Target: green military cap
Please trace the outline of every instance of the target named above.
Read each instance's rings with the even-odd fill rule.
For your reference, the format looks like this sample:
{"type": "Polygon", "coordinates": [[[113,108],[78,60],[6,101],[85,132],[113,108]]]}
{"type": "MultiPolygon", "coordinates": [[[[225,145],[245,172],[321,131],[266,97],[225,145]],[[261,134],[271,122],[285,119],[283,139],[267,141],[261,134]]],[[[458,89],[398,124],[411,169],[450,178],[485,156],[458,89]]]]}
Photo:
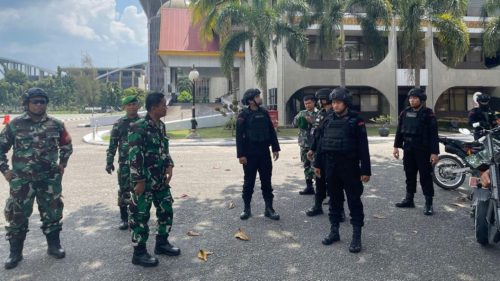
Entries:
{"type": "Polygon", "coordinates": [[[127,96],[123,98],[122,99],[122,105],[126,105],[134,102],[138,102],[138,99],[136,95],[129,95],[131,96],[127,96]]]}

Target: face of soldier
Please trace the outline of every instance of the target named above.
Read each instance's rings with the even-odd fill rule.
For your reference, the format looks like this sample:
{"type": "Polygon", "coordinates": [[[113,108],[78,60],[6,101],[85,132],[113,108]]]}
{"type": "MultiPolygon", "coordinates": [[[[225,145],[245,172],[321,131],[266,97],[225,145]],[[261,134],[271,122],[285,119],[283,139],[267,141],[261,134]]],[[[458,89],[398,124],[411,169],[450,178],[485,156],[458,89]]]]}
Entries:
{"type": "Polygon", "coordinates": [[[346,110],[346,106],[344,102],[343,101],[335,100],[332,102],[332,106],[335,112],[335,113],[339,114],[344,112],[346,110]]]}
{"type": "Polygon", "coordinates": [[[260,95],[256,95],[258,96],[255,96],[253,100],[257,106],[258,106],[262,105],[262,97],[261,99],[260,95]]]}
{"type": "Polygon", "coordinates": [[[30,98],[28,104],[28,111],[32,114],[37,116],[41,116],[45,114],[46,112],[47,104],[47,100],[43,97],[32,97],[34,98],[30,98]]]}
{"type": "Polygon", "coordinates": [[[419,98],[415,96],[410,96],[409,99],[410,107],[413,108],[419,108],[421,104],[420,98],[419,98]]]}
{"type": "Polygon", "coordinates": [[[165,116],[167,112],[167,106],[165,98],[162,98],[159,104],[155,106],[152,107],[152,113],[159,118],[161,118],[165,116]]]}
{"type": "Polygon", "coordinates": [[[139,103],[137,102],[133,102],[126,105],[125,106],[125,110],[128,116],[133,116],[137,115],[139,107],[139,103]]]}
{"type": "Polygon", "coordinates": [[[304,105],[307,111],[313,111],[315,106],[314,101],[312,100],[305,100],[304,103],[304,105]]]}

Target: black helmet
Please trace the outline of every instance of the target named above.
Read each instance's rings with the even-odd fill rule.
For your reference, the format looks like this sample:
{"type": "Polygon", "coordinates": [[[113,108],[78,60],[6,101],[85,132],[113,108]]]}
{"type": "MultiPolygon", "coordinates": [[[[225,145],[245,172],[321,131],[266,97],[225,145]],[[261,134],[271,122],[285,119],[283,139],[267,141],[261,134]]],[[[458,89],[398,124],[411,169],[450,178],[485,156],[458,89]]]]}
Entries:
{"type": "Polygon", "coordinates": [[[482,103],[484,104],[489,102],[491,98],[490,95],[483,93],[477,96],[477,101],[478,103],[482,103]]]}
{"type": "Polygon", "coordinates": [[[330,95],[330,99],[331,101],[335,101],[335,100],[344,102],[344,103],[347,107],[351,107],[352,105],[352,96],[349,90],[344,87],[337,87],[332,91],[330,95]]]}
{"type": "Polygon", "coordinates": [[[426,95],[424,90],[420,88],[412,88],[408,93],[408,98],[412,96],[418,97],[419,98],[421,102],[425,102],[427,98],[427,95],[426,95]]]}
{"type": "Polygon", "coordinates": [[[23,104],[27,104],[30,98],[35,97],[43,97],[47,100],[47,104],[49,102],[49,98],[47,94],[43,89],[39,88],[30,88],[24,93],[23,98],[23,104]]]}
{"type": "Polygon", "coordinates": [[[330,95],[331,91],[331,89],[327,88],[323,88],[316,91],[315,96],[317,100],[325,99],[328,103],[331,103],[330,95]]]}
{"type": "Polygon", "coordinates": [[[257,96],[261,94],[260,90],[255,88],[251,88],[251,89],[246,90],[241,101],[243,105],[248,105],[248,101],[255,98],[257,96]]]}

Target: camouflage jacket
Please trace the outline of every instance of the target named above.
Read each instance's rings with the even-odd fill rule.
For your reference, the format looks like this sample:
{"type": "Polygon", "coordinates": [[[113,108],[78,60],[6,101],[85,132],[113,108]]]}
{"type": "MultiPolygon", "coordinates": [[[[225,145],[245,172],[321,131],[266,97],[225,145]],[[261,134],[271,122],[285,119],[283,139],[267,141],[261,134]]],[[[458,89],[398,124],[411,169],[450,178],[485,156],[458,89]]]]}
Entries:
{"type": "Polygon", "coordinates": [[[311,131],[313,128],[313,124],[315,123],[309,123],[306,118],[311,116],[312,120],[316,120],[316,117],[319,111],[315,108],[312,112],[305,110],[300,111],[294,118],[293,123],[294,127],[300,128],[299,129],[298,140],[299,146],[307,148],[310,147],[311,143],[311,131]]]}
{"type": "Polygon", "coordinates": [[[114,158],[118,148],[118,164],[126,164],[128,160],[128,151],[129,147],[128,142],[128,135],[131,124],[139,120],[139,117],[129,118],[125,116],[121,118],[114,124],[110,134],[110,141],[109,146],[107,150],[107,157],[106,161],[107,165],[113,164],[114,158]]]}
{"type": "Polygon", "coordinates": [[[146,117],[132,124],[128,135],[129,151],[128,157],[130,168],[130,179],[133,187],[137,182],[146,181],[146,189],[156,188],[164,182],[166,167],[175,165],[169,153],[169,140],[166,134],[166,128],[164,123],[160,121],[155,124],[148,114],[146,117]]]}
{"type": "Polygon", "coordinates": [[[33,122],[29,115],[26,113],[12,120],[0,133],[0,170],[2,173],[9,169],[7,154],[11,147],[13,147],[12,164],[12,169],[15,176],[26,179],[38,179],[46,177],[50,173],[58,172],[58,159],[60,165],[66,167],[70,156],[73,152],[71,138],[62,122],[52,117],[46,115],[38,122],[33,122]]]}

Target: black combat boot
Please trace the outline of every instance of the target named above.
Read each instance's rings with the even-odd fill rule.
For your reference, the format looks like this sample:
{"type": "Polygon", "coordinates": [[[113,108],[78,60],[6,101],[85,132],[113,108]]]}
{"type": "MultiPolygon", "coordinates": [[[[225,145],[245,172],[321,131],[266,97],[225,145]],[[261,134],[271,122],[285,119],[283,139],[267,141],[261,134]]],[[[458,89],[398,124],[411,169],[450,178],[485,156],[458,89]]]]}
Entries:
{"type": "Polygon", "coordinates": [[[406,196],[400,203],[396,203],[395,206],[399,208],[415,208],[414,199],[414,194],[412,193],[408,193],[407,191],[406,196]]]}
{"type": "Polygon", "coordinates": [[[250,202],[244,202],[244,209],[242,213],[240,215],[240,219],[243,220],[247,220],[250,216],[251,218],[251,206],[250,202]]]}
{"type": "Polygon", "coordinates": [[[57,231],[53,231],[46,235],[46,236],[48,247],[47,253],[57,259],[61,259],[65,257],[65,252],[60,243],[60,230],[55,230],[57,231]]]}
{"type": "Polygon", "coordinates": [[[315,194],[315,192],[313,186],[313,180],[311,179],[307,179],[306,181],[306,185],[305,189],[299,192],[300,195],[311,195],[315,194]]]}
{"type": "Polygon", "coordinates": [[[340,241],[339,227],[339,223],[332,223],[331,227],[330,232],[327,237],[326,237],[322,240],[322,244],[325,245],[330,245],[334,243],[335,242],[340,241]]]}
{"type": "Polygon", "coordinates": [[[360,252],[362,248],[361,239],[362,227],[360,226],[353,226],[353,230],[352,239],[349,249],[350,252],[353,253],[358,253],[360,252]]]}
{"type": "Polygon", "coordinates": [[[431,196],[425,196],[425,201],[424,211],[424,215],[430,216],[433,215],[433,197],[431,196]]]}
{"type": "Polygon", "coordinates": [[[277,214],[273,208],[272,200],[269,201],[264,204],[266,205],[264,215],[269,218],[273,220],[279,220],[280,218],[279,214],[277,214]]]}
{"type": "Polygon", "coordinates": [[[180,255],[181,251],[179,248],[175,247],[169,243],[169,242],[166,235],[157,235],[156,238],[156,243],[154,253],[158,255],[161,255],[176,256],[180,255]]]}
{"type": "Polygon", "coordinates": [[[346,216],[344,208],[342,208],[341,213],[340,222],[345,222],[346,220],[346,216]]]}
{"type": "Polygon", "coordinates": [[[320,215],[324,213],[322,208],[322,204],[321,203],[319,204],[316,202],[313,207],[310,208],[306,210],[306,215],[311,217],[314,216],[320,215]]]}
{"type": "Polygon", "coordinates": [[[128,229],[128,218],[127,207],[120,207],[120,213],[121,221],[118,228],[121,230],[125,230],[128,229]]]}
{"type": "Polygon", "coordinates": [[[10,252],[9,256],[6,260],[4,265],[5,269],[10,269],[15,268],[18,264],[23,258],[22,252],[23,250],[24,241],[26,236],[25,232],[24,234],[20,235],[16,237],[12,237],[9,239],[10,247],[10,252]]]}
{"type": "Polygon", "coordinates": [[[134,251],[133,255],[132,262],[135,265],[139,265],[145,267],[152,267],[157,266],[159,262],[157,258],[152,256],[147,252],[146,245],[141,243],[134,247],[134,251]]]}

